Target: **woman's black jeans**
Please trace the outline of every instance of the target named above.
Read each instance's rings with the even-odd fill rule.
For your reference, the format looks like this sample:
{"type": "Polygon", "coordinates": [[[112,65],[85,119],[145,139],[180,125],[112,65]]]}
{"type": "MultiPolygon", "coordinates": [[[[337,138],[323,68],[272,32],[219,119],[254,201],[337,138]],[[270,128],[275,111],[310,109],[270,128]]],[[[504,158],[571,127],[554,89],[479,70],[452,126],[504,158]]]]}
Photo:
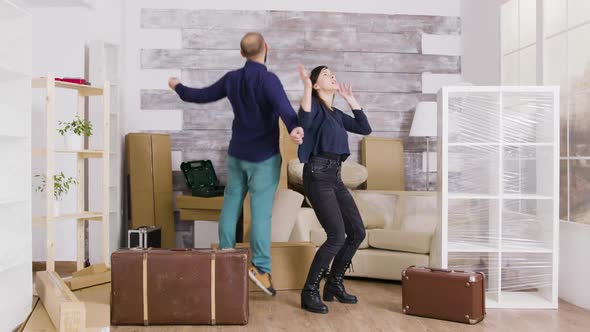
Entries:
{"type": "Polygon", "coordinates": [[[343,263],[351,261],[358,248],[366,236],[364,226],[358,209],[350,193],[341,180],[341,161],[315,156],[309,162],[304,165],[303,178],[304,190],[319,220],[327,235],[327,239],[317,252],[312,266],[316,268],[328,267],[333,259],[343,263]]]}

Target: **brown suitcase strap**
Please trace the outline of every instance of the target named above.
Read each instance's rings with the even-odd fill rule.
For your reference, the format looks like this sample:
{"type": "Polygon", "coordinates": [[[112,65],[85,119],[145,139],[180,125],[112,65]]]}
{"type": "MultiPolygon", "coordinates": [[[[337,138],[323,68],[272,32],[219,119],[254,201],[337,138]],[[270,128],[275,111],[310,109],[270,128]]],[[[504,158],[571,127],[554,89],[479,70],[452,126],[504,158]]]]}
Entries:
{"type": "Polygon", "coordinates": [[[214,250],[211,254],[211,325],[216,325],[216,302],[215,293],[216,287],[215,280],[216,278],[215,269],[216,271],[215,264],[216,255],[214,250]]]}
{"type": "Polygon", "coordinates": [[[149,249],[147,249],[143,254],[143,262],[142,275],[143,297],[143,314],[144,326],[148,326],[149,324],[148,309],[148,298],[147,275],[147,256],[149,249]]]}

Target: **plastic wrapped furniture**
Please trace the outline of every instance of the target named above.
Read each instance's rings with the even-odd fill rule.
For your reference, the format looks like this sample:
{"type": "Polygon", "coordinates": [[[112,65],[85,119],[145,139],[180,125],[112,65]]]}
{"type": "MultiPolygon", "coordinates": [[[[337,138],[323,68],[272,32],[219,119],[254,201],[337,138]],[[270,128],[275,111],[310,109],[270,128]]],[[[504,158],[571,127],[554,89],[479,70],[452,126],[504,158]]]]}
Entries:
{"type": "Polygon", "coordinates": [[[555,87],[443,87],[438,94],[439,194],[439,212],[441,224],[436,235],[440,244],[439,267],[452,269],[484,272],[487,276],[486,305],[491,308],[557,308],[558,300],[559,162],[559,89],[555,87]]]}

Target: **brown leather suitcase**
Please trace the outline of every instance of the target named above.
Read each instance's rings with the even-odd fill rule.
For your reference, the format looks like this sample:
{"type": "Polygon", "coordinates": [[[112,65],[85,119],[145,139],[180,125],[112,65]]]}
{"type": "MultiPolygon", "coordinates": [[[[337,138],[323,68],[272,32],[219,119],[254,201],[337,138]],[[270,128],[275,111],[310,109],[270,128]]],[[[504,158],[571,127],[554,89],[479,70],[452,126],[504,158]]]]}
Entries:
{"type": "Polygon", "coordinates": [[[199,249],[130,249],[113,252],[111,259],[112,282],[111,287],[111,325],[245,325],[248,321],[249,314],[247,269],[248,265],[247,258],[248,252],[244,249],[218,250],[199,249]]]}
{"type": "Polygon", "coordinates": [[[411,266],[402,272],[402,309],[405,314],[472,324],[480,322],[485,316],[485,275],[480,272],[468,272],[411,266]]]}

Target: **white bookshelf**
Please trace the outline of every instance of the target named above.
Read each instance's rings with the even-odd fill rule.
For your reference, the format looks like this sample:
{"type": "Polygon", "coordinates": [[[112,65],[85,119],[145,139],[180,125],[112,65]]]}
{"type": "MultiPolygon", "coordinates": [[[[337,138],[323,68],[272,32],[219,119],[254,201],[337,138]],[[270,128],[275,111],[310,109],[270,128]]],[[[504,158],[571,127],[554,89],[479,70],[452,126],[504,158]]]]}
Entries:
{"type": "Polygon", "coordinates": [[[4,157],[0,165],[0,218],[2,225],[0,235],[0,293],[6,300],[0,302],[0,331],[12,331],[26,318],[31,309],[32,287],[32,274],[31,270],[32,254],[31,197],[31,89],[30,83],[31,75],[31,18],[28,13],[10,1],[0,0],[0,64],[0,149],[4,157]]]}
{"type": "Polygon", "coordinates": [[[444,268],[481,271],[487,274],[486,301],[487,308],[557,308],[558,304],[559,156],[559,89],[555,87],[490,87],[458,86],[441,88],[438,95],[439,193],[439,210],[442,224],[437,233],[441,244],[440,265],[444,268]]]}

